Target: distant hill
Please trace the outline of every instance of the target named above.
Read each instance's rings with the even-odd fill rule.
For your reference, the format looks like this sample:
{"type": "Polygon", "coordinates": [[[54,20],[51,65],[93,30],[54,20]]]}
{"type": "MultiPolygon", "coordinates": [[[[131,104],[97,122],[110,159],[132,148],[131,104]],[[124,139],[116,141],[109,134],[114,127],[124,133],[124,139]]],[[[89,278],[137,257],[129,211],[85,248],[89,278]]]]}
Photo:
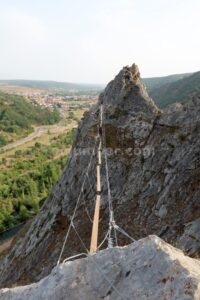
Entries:
{"type": "Polygon", "coordinates": [[[0,92],[0,147],[8,143],[7,137],[17,138],[17,136],[21,136],[32,131],[33,130],[32,126],[37,125],[54,124],[60,120],[60,114],[56,111],[52,112],[46,109],[40,108],[39,106],[35,106],[31,103],[28,102],[21,96],[7,94],[0,92]]]}
{"type": "Polygon", "coordinates": [[[150,90],[149,93],[152,98],[158,106],[162,108],[166,106],[175,102],[178,102],[185,103],[189,100],[194,96],[198,94],[200,94],[200,72],[196,72],[191,75],[187,75],[180,79],[173,82],[170,82],[153,89],[150,90]]]}
{"type": "MultiPolygon", "coordinates": [[[[175,74],[161,77],[145,78],[142,79],[147,88],[148,93],[159,107],[161,108],[178,101],[183,103],[187,101],[199,88],[200,72],[195,73],[191,73],[175,74]]],[[[104,87],[103,85],[87,84],[80,84],[64,82],[51,81],[29,80],[0,80],[0,85],[3,84],[40,89],[45,89],[49,91],[57,94],[66,95],[83,95],[81,94],[98,95],[102,91],[104,87]]]]}
{"type": "Polygon", "coordinates": [[[143,78],[142,80],[146,86],[149,93],[156,88],[158,88],[166,84],[172,83],[189,76],[193,73],[185,73],[183,74],[177,74],[166,76],[161,77],[143,78]]]}
{"type": "Polygon", "coordinates": [[[40,89],[56,90],[60,89],[65,90],[80,90],[84,91],[93,90],[91,91],[97,90],[101,90],[103,87],[103,85],[87,84],[80,84],[64,82],[50,81],[30,80],[0,80],[0,84],[5,84],[14,85],[18,86],[35,88],[40,89]]]}

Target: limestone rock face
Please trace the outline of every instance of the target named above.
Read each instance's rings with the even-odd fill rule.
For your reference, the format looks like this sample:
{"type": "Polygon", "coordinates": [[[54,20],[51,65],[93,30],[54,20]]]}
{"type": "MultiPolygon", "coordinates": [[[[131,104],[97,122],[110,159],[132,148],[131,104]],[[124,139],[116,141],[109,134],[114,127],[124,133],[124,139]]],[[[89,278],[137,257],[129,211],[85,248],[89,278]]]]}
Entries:
{"type": "Polygon", "coordinates": [[[199,232],[200,226],[200,218],[197,219],[189,223],[185,224],[183,233],[177,242],[177,246],[181,249],[185,250],[188,254],[193,254],[191,255],[199,257],[199,250],[200,234],[200,230],[199,232]]]}
{"type": "MultiPolygon", "coordinates": [[[[78,232],[85,244],[89,248],[91,233],[91,222],[88,216],[92,217],[94,210],[96,171],[96,155],[91,156],[95,143],[98,127],[100,106],[102,102],[104,109],[103,118],[104,146],[103,157],[106,148],[108,155],[108,162],[111,192],[116,223],[137,240],[150,234],[157,234],[166,241],[178,246],[192,256],[200,257],[200,241],[198,235],[200,231],[200,160],[200,101],[198,97],[185,106],[177,104],[160,111],[149,97],[144,86],[141,82],[137,65],[131,67],[124,67],[100,96],[97,105],[85,114],[76,134],[68,163],[59,181],[55,186],[36,217],[23,231],[7,257],[1,259],[0,270],[0,286],[5,287],[14,284],[25,284],[39,280],[48,274],[56,264],[75,205],[80,193],[82,183],[85,177],[89,160],[91,159],[91,166],[83,188],[74,223],[78,232]],[[191,238],[190,231],[195,238],[191,238]],[[192,247],[187,244],[193,242],[192,247]]],[[[105,162],[103,158],[102,177],[102,198],[100,216],[101,220],[100,224],[99,241],[102,241],[108,229],[108,200],[105,170],[105,162]]],[[[61,260],[71,255],[85,251],[73,229],[72,229],[61,260]]],[[[120,247],[131,241],[119,233],[118,238],[120,247]]],[[[105,242],[101,248],[107,247],[105,242]]]]}
{"type": "Polygon", "coordinates": [[[0,300],[33,300],[37,299],[50,300],[59,300],[63,299],[78,300],[90,300],[99,299],[120,300],[124,299],[129,300],[137,300],[141,299],[152,300],[163,300],[167,299],[174,300],[179,299],[183,300],[200,299],[200,262],[184,255],[181,251],[176,249],[155,236],[150,236],[132,244],[127,247],[110,249],[104,250],[93,256],[61,264],[59,267],[55,267],[49,276],[36,283],[26,286],[19,287],[11,289],[4,289],[0,290],[0,300]]]}

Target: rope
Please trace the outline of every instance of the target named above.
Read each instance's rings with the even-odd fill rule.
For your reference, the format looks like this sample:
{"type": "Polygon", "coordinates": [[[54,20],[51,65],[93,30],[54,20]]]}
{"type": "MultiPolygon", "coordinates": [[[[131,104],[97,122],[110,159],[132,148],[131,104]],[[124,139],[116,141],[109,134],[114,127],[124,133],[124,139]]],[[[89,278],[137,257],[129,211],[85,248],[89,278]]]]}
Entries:
{"type": "Polygon", "coordinates": [[[60,264],[60,260],[61,260],[64,249],[69,235],[69,233],[71,229],[72,225],[80,200],[83,189],[84,186],[86,181],[87,175],[91,165],[93,154],[94,156],[96,144],[97,142],[97,138],[96,138],[94,147],[89,161],[86,173],[85,173],[83,182],[81,188],[76,204],[72,217],[70,223],[68,230],[66,234],[62,248],[58,259],[57,264],[58,265],[60,264]]]}

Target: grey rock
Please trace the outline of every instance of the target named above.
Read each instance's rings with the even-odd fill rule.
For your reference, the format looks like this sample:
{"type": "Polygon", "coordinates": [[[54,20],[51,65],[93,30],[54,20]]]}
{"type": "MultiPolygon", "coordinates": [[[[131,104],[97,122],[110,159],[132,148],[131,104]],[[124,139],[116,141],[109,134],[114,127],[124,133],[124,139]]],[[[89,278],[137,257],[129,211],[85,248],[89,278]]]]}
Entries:
{"type": "Polygon", "coordinates": [[[158,216],[161,218],[164,218],[167,214],[167,209],[165,205],[163,204],[160,208],[158,212],[158,216]]]}
{"type": "Polygon", "coordinates": [[[177,246],[187,252],[187,253],[198,257],[200,246],[200,230],[199,232],[200,226],[200,218],[197,219],[189,223],[185,224],[183,234],[182,234],[177,242],[177,246]]]}
{"type": "Polygon", "coordinates": [[[200,262],[186,256],[180,251],[161,240],[156,236],[150,236],[132,244],[127,247],[110,249],[104,250],[95,255],[69,262],[63,263],[59,266],[54,268],[49,276],[36,283],[26,286],[0,290],[0,300],[33,300],[37,299],[48,300],[59,300],[63,299],[78,300],[92,300],[96,299],[119,300],[123,299],[130,300],[137,300],[141,299],[152,300],[162,300],[166,299],[175,300],[179,299],[184,300],[200,299],[200,262]]]}

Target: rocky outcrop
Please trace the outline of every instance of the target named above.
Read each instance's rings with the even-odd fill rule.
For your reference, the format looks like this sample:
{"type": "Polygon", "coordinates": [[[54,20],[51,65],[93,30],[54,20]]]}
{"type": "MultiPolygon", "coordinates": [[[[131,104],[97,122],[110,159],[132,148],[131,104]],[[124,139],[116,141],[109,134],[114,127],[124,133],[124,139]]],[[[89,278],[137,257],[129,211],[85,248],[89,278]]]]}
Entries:
{"type": "MultiPolygon", "coordinates": [[[[133,65],[132,67],[124,67],[114,80],[110,82],[99,98],[99,102],[84,117],[77,131],[68,163],[60,179],[43,205],[40,211],[29,226],[24,230],[6,258],[1,260],[1,269],[0,282],[3,287],[15,284],[24,284],[36,281],[49,274],[57,262],[65,235],[75,206],[78,198],[94,144],[98,126],[99,110],[99,105],[102,101],[104,105],[104,113],[103,118],[105,138],[104,149],[107,148],[111,191],[116,222],[137,240],[150,234],[157,234],[165,240],[181,248],[192,256],[199,257],[200,253],[200,242],[198,237],[200,212],[200,171],[200,129],[199,125],[200,117],[200,101],[197,97],[186,106],[177,104],[164,110],[160,111],[148,96],[145,87],[141,82],[137,66],[133,65]],[[190,230],[196,234],[191,238],[190,230]],[[193,247],[187,244],[193,242],[193,247]]],[[[92,159],[89,175],[84,187],[74,223],[85,244],[89,247],[91,232],[91,223],[88,215],[93,216],[95,193],[95,164],[96,160],[95,155],[92,159]]],[[[103,180],[102,184],[101,221],[99,237],[100,241],[104,238],[108,228],[108,206],[107,187],[105,179],[105,166],[102,170],[103,180]]],[[[82,252],[83,247],[72,228],[62,259],[74,254],[82,252]]],[[[118,235],[119,246],[125,245],[131,241],[122,235],[118,235]]]]}
{"type": "Polygon", "coordinates": [[[63,299],[78,300],[76,299],[89,300],[99,299],[119,300],[123,299],[130,300],[136,300],[140,299],[153,300],[178,299],[185,300],[200,299],[200,262],[185,256],[181,251],[174,248],[155,236],[150,236],[123,248],[116,248],[104,250],[93,256],[64,263],[57,267],[55,267],[49,276],[36,283],[26,286],[9,289],[0,290],[0,299],[5,300],[32,300],[39,299],[48,300],[63,299]]]}
{"type": "Polygon", "coordinates": [[[195,256],[199,257],[199,252],[200,234],[200,230],[199,232],[200,226],[200,218],[197,219],[184,225],[184,231],[182,235],[180,237],[177,242],[177,246],[181,249],[185,250],[189,255],[195,256]]]}

